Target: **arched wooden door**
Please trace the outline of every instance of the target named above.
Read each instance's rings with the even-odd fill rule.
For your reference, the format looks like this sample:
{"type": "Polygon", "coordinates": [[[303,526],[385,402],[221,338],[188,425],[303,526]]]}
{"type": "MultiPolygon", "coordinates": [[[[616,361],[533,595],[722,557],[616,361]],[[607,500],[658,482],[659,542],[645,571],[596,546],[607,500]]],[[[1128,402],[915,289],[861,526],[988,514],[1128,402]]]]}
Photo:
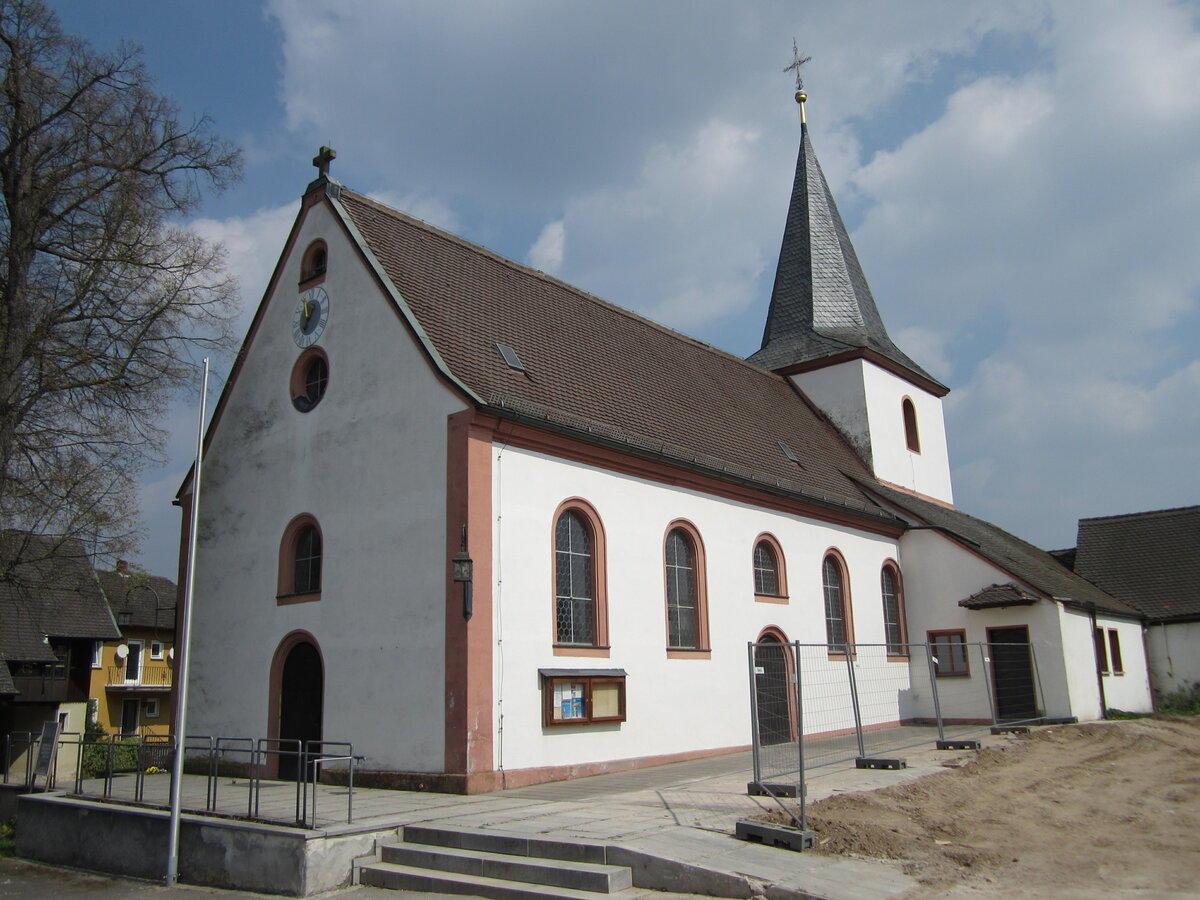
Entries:
{"type": "Polygon", "coordinates": [[[756,673],[755,684],[759,742],[763,746],[783,743],[792,739],[790,708],[790,682],[785,648],[778,638],[771,634],[764,634],[755,647],[755,667],[762,672],[756,673]]]}
{"type": "MultiPolygon", "coordinates": [[[[323,665],[319,652],[311,642],[303,641],[292,646],[285,659],[280,680],[279,713],[279,738],[283,741],[302,741],[321,740],[323,712],[323,665]]],[[[285,754],[280,757],[278,772],[280,779],[295,780],[300,775],[298,758],[285,754]]],[[[292,745],[284,745],[281,749],[292,750],[292,745]]]]}

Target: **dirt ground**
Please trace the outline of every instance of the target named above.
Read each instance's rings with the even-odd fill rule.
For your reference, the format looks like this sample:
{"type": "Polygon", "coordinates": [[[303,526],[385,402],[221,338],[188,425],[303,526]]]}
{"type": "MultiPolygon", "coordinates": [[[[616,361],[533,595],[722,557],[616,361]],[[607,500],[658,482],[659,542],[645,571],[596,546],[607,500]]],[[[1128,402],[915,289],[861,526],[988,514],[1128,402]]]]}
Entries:
{"type": "Polygon", "coordinates": [[[1047,728],[1020,737],[1005,748],[964,755],[962,766],[880,790],[832,796],[809,806],[810,826],[817,834],[818,851],[894,861],[922,883],[908,898],[981,896],[1058,897],[1135,896],[1139,897],[1200,896],[1200,717],[1144,719],[1047,728]]]}

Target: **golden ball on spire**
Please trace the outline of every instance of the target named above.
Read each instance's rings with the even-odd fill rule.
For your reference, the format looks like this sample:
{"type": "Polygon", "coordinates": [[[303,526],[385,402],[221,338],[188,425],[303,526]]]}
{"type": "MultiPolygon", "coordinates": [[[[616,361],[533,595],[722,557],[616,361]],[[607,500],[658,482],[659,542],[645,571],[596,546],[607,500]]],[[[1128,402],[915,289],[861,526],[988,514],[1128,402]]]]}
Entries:
{"type": "Polygon", "coordinates": [[[795,94],[795,99],[798,104],[802,104],[806,102],[807,96],[804,91],[797,91],[795,94]]]}

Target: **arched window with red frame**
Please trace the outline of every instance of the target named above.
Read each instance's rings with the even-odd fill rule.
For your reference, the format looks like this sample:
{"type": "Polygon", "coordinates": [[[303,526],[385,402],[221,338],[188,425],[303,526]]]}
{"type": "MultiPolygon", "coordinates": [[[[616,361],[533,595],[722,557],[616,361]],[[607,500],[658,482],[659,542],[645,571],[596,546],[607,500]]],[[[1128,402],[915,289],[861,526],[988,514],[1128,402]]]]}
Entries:
{"type": "Polygon", "coordinates": [[[854,643],[849,597],[849,581],[844,562],[836,551],[830,551],[825,555],[822,565],[822,581],[827,642],[831,653],[843,653],[839,646],[854,643]]]}
{"type": "Polygon", "coordinates": [[[280,604],[305,602],[319,600],[321,595],[324,548],[323,536],[317,520],[309,514],[303,514],[293,519],[286,528],[280,544],[277,599],[280,604]]]}
{"type": "Polygon", "coordinates": [[[692,651],[709,652],[708,621],[706,603],[706,580],[704,550],[698,531],[690,523],[681,520],[671,523],[664,542],[664,566],[667,620],[667,651],[682,651],[685,656],[692,651]]]}
{"type": "Polygon", "coordinates": [[[608,637],[606,584],[606,557],[604,529],[598,514],[590,504],[580,498],[573,498],[561,504],[555,512],[553,530],[554,566],[554,651],[556,655],[607,655],[608,637]]]}
{"type": "Polygon", "coordinates": [[[752,562],[753,566],[754,588],[756,600],[767,602],[785,602],[787,598],[787,584],[785,560],[780,544],[771,534],[763,533],[757,537],[754,546],[752,562]]]}
{"type": "Polygon", "coordinates": [[[908,657],[908,651],[902,581],[898,567],[890,560],[881,568],[881,592],[887,651],[888,657],[908,657]]]}

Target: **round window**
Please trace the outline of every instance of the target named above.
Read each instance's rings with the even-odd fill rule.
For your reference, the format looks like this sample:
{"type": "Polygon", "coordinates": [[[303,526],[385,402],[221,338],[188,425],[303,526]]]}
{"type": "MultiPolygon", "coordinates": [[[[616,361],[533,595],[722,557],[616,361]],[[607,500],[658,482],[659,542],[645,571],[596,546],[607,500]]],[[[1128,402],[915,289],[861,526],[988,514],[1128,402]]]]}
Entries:
{"type": "Polygon", "coordinates": [[[322,399],[327,389],[329,377],[329,367],[327,358],[320,348],[313,347],[301,354],[294,367],[291,379],[291,394],[293,406],[299,411],[305,413],[313,409],[322,399]]]}

